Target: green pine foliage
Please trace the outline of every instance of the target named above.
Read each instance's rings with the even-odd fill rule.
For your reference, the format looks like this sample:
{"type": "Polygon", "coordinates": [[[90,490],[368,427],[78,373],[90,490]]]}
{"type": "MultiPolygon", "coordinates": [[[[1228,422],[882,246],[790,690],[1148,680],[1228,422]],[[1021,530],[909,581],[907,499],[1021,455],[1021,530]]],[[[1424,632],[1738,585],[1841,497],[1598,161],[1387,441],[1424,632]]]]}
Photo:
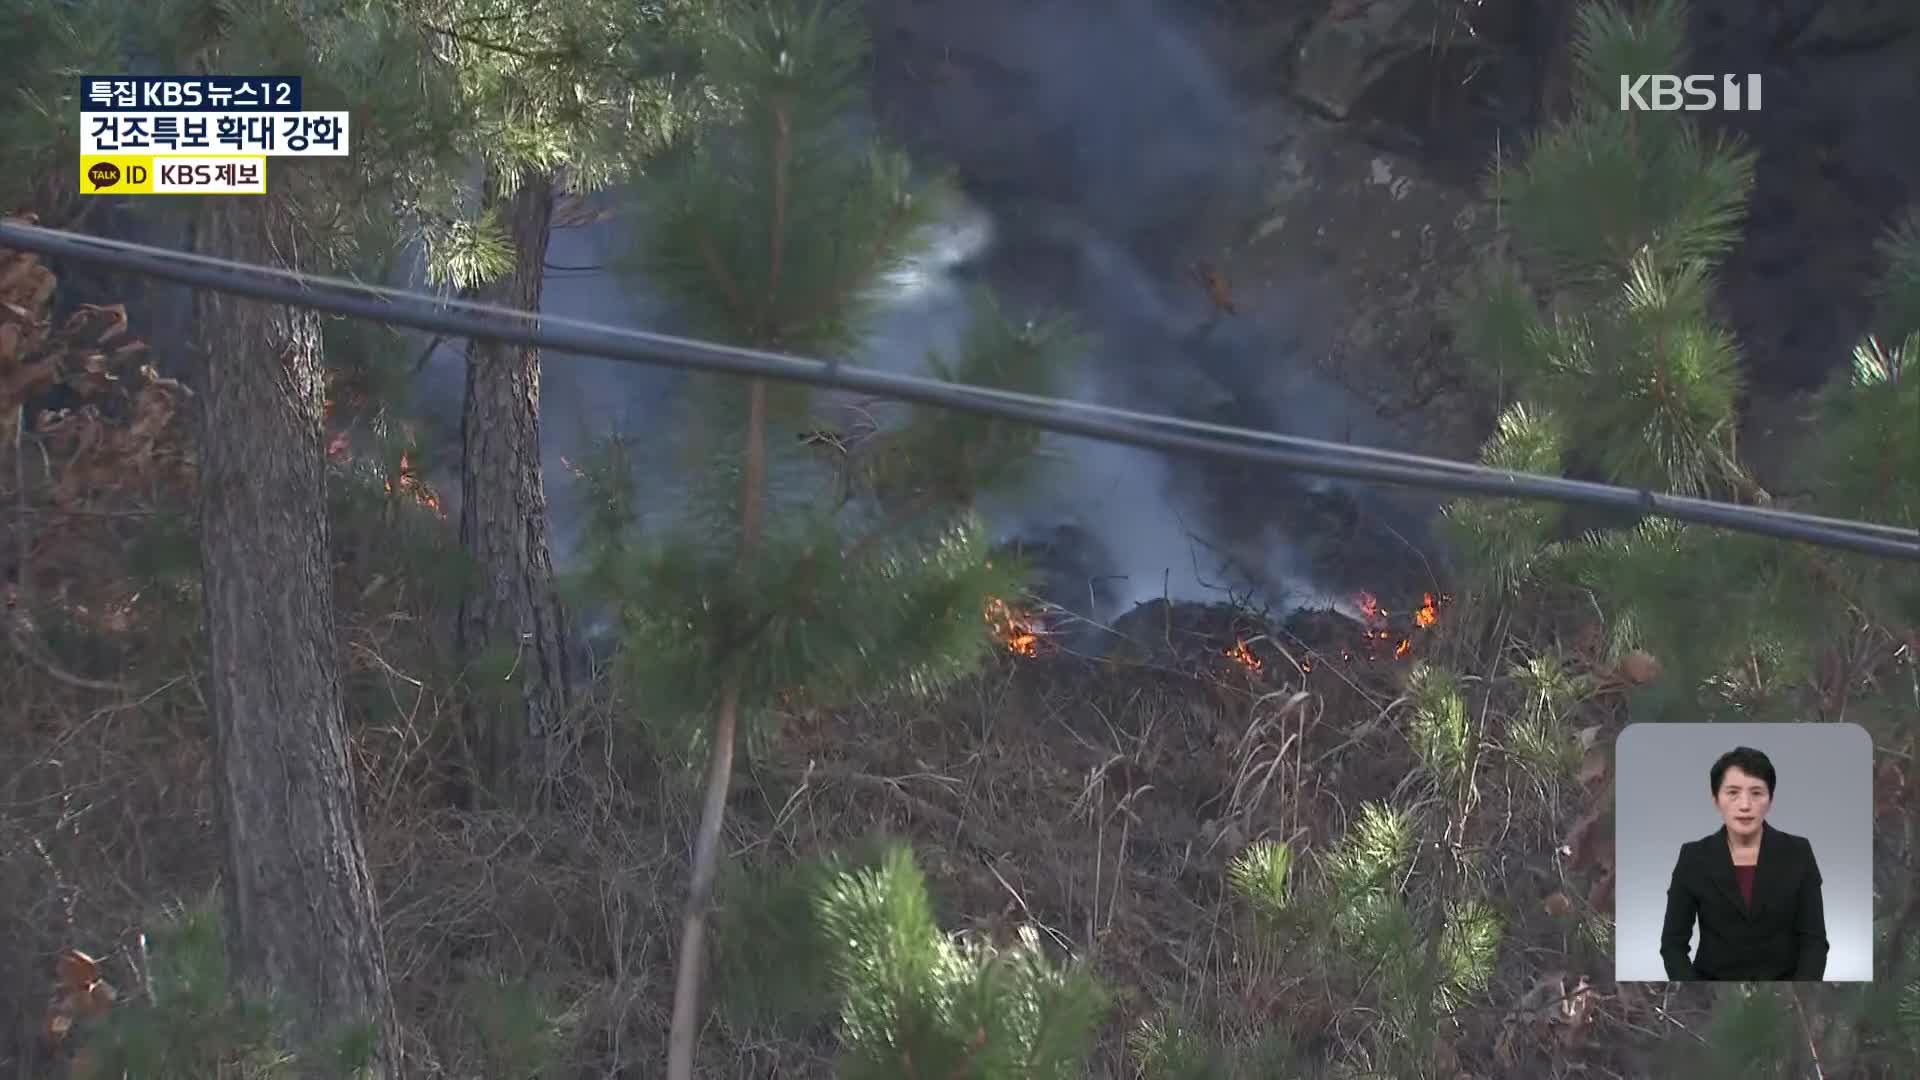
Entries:
{"type": "Polygon", "coordinates": [[[1326,854],[1323,869],[1335,909],[1343,908],[1366,896],[1397,891],[1399,882],[1414,856],[1417,830],[1412,816],[1400,808],[1381,803],[1368,803],[1362,806],[1359,818],[1350,825],[1339,843],[1326,854]]]}
{"type": "Polygon", "coordinates": [[[1465,782],[1474,734],[1457,674],[1419,660],[1410,671],[1407,695],[1410,703],[1409,734],[1417,755],[1444,792],[1452,794],[1465,782]]]}
{"type": "Polygon", "coordinates": [[[1327,916],[1329,956],[1378,1004],[1380,1027],[1374,1032],[1380,1051],[1388,1056],[1428,1053],[1436,1017],[1458,1009],[1485,990],[1493,974],[1503,936],[1503,917],[1484,900],[1434,897],[1430,907],[1416,907],[1405,886],[1415,858],[1419,828],[1412,814],[1400,807],[1369,803],[1323,862],[1326,891],[1318,900],[1327,916]]]}
{"type": "MultiPolygon", "coordinates": [[[[1739,345],[1712,315],[1712,289],[1719,258],[1737,241],[1752,180],[1752,155],[1739,144],[1702,138],[1681,113],[1625,112],[1618,104],[1618,75],[1685,69],[1685,6],[1660,0],[1635,10],[1610,2],[1587,4],[1576,16],[1576,108],[1493,174],[1513,255],[1490,258],[1455,315],[1459,339],[1488,383],[1506,396],[1500,424],[1481,454],[1487,464],[1547,475],[1582,475],[1659,491],[1768,502],[1737,456],[1734,436],[1742,388],[1739,345]]],[[[1920,583],[1877,562],[1661,521],[1570,537],[1561,512],[1473,499],[1448,507],[1444,526],[1475,592],[1504,602],[1532,593],[1591,605],[1604,617],[1612,659],[1639,648],[1659,657],[1666,674],[1636,692],[1638,715],[1712,714],[1727,719],[1787,718],[1804,711],[1819,668],[1837,643],[1857,638],[1863,620],[1910,626],[1920,613],[1920,583]]],[[[1797,458],[1796,499],[1815,512],[1915,527],[1920,398],[1912,372],[1913,343],[1898,337],[1863,341],[1850,373],[1825,390],[1812,443],[1797,458]]],[[[1920,305],[1920,229],[1910,220],[1882,242],[1890,273],[1881,291],[1882,323],[1908,333],[1920,305]]],[[[1517,739],[1539,751],[1539,731],[1522,724],[1517,739]]]]}
{"type": "Polygon", "coordinates": [[[1572,673],[1565,658],[1554,652],[1543,652],[1512,664],[1507,675],[1521,694],[1521,704],[1507,722],[1503,748],[1545,785],[1573,774],[1578,765],[1581,748],[1568,729],[1567,718],[1588,693],[1590,678],[1572,673]]]}
{"type": "MultiPolygon", "coordinates": [[[[783,700],[833,700],[858,691],[929,693],[976,669],[993,643],[983,614],[990,599],[1018,594],[1022,568],[989,558],[989,536],[970,508],[980,493],[1021,481],[1037,443],[1033,433],[1013,425],[918,409],[888,428],[867,451],[829,462],[800,436],[814,426],[815,396],[802,388],[771,388],[762,429],[750,427],[746,390],[734,382],[700,378],[684,418],[685,516],[665,527],[639,519],[635,495],[616,471],[601,471],[590,535],[596,590],[617,600],[624,676],[646,691],[654,733],[681,750],[697,751],[722,686],[737,679],[745,715],[765,719],[783,700]],[[765,507],[767,518],[752,559],[739,563],[744,498],[765,507]],[[764,444],[770,481],[759,491],[742,494],[747,446],[764,444]]],[[[670,295],[700,330],[743,345],[832,352],[856,342],[886,277],[920,251],[918,230],[937,206],[938,188],[922,189],[899,154],[849,142],[845,122],[865,53],[858,12],[843,5],[779,4],[751,13],[710,36],[705,53],[708,75],[727,99],[745,103],[736,122],[660,168],[646,190],[645,236],[632,267],[670,295]]],[[[1040,394],[1057,388],[1078,342],[1062,323],[1016,324],[987,299],[955,358],[934,358],[941,378],[1040,394]]]]}
{"type": "MultiPolygon", "coordinates": [[[[1508,594],[1534,581],[1543,559],[1549,557],[1562,514],[1557,504],[1516,500],[1462,499],[1445,507],[1441,527],[1466,576],[1479,588],[1495,596],[1508,594]]],[[[1495,431],[1482,450],[1481,462],[1496,468],[1550,476],[1562,473],[1566,435],[1552,413],[1516,401],[1500,415],[1495,431]]]]}
{"type": "Polygon", "coordinates": [[[1880,243],[1879,248],[1887,263],[1887,271],[1880,291],[1880,327],[1887,337],[1897,339],[1920,330],[1920,208],[1908,213],[1880,243]]]}
{"type": "MultiPolygon", "coordinates": [[[[973,506],[985,489],[1018,480],[1036,441],[1004,425],[963,422],[917,410],[887,419],[864,445],[823,454],[813,433],[836,423],[807,388],[696,377],[681,419],[677,519],[644,521],[626,478],[601,467],[588,581],[620,633],[619,675],[647,701],[646,735],[665,751],[709,755],[703,837],[718,833],[735,745],[744,730],[749,752],[770,736],[781,706],[877,693],[929,694],[976,670],[994,643],[988,605],[1021,590],[1022,568],[991,557],[990,537],[973,506]]],[[[915,177],[906,158],[851,128],[868,48],[861,11],[849,3],[739,5],[700,35],[702,67],[729,120],[661,159],[641,191],[638,247],[628,266],[671,300],[696,332],[749,347],[838,355],[858,342],[888,280],[918,253],[942,189],[915,177]]],[[[1003,953],[930,940],[931,914],[913,906],[918,872],[896,864],[838,890],[825,918],[846,947],[870,950],[844,962],[846,1039],[856,1075],[898,1076],[903,1065],[930,1075],[1044,1075],[1067,1068],[1078,1033],[1042,1019],[1043,1012],[1072,1007],[1070,983],[1054,980],[1033,942],[1003,953]]],[[[987,303],[957,357],[935,363],[937,374],[999,388],[1046,392],[1058,385],[1074,344],[1059,324],[1015,325],[987,303]]],[[[705,839],[696,854],[669,1054],[669,1074],[690,1075],[705,912],[720,853],[705,839]]]]}
{"type": "Polygon", "coordinates": [[[47,224],[59,225],[85,205],[77,197],[78,168],[73,155],[79,139],[80,76],[120,71],[125,61],[117,32],[122,5],[111,0],[20,0],[0,22],[0,55],[9,59],[0,72],[0,146],[7,147],[8,167],[0,177],[0,214],[33,208],[47,215],[47,224]]]}
{"type": "Polygon", "coordinates": [[[835,951],[831,964],[842,1000],[841,1029],[843,1045],[840,1074],[850,1080],[897,1080],[902,1077],[1028,1080],[1081,1076],[1105,1007],[1105,995],[1085,971],[1051,962],[1034,929],[1022,926],[1013,942],[1003,946],[944,934],[934,919],[923,877],[907,851],[895,850],[875,869],[844,873],[819,896],[818,918],[835,951]]]}
{"type": "Polygon", "coordinates": [[[1856,346],[1850,371],[1827,386],[1821,400],[1822,429],[1828,433],[1817,446],[1818,456],[1809,462],[1807,480],[1815,489],[1822,508],[1829,513],[1911,528],[1920,525],[1920,484],[1913,479],[1920,466],[1920,425],[1913,421],[1920,413],[1920,334],[1919,330],[1892,348],[1873,337],[1856,346]]]}
{"type": "Polygon", "coordinates": [[[1659,0],[1637,11],[1610,1],[1586,4],[1577,10],[1572,55],[1576,74],[1573,114],[1530,142],[1516,168],[1499,167],[1494,183],[1518,250],[1557,287],[1594,288],[1604,295],[1624,280],[1630,261],[1644,253],[1661,270],[1713,263],[1738,240],[1753,177],[1754,157],[1735,143],[1704,137],[1682,114],[1629,111],[1619,108],[1619,76],[1686,70],[1686,6],[1676,0],[1659,0]]]}
{"type": "Polygon", "coordinates": [[[572,1039],[571,1018],[550,995],[527,983],[477,980],[462,986],[463,1018],[471,1024],[473,1037],[487,1063],[487,1075],[505,1080],[556,1080],[567,1075],[565,1051],[572,1039]]]}
{"type": "Polygon", "coordinates": [[[728,676],[741,678],[743,700],[756,703],[748,716],[765,720],[784,697],[836,701],[856,691],[929,693],[974,670],[992,645],[982,615],[989,597],[1012,595],[1021,584],[1017,567],[992,563],[986,534],[977,521],[960,519],[928,541],[890,544],[882,552],[854,552],[828,518],[793,515],[778,522],[753,564],[737,570],[729,553],[686,535],[626,552],[603,569],[601,581],[612,595],[635,598],[621,606],[622,648],[617,661],[625,681],[646,689],[653,734],[689,755],[705,746],[703,715],[713,707],[728,676]]]}
{"type": "Polygon", "coordinates": [[[948,1077],[981,1080],[1081,1076],[1106,1007],[1106,994],[1080,965],[1055,963],[1032,928],[1021,928],[1007,944],[945,932],[936,919],[924,877],[906,848],[878,838],[845,854],[798,862],[774,871],[730,873],[721,890],[724,902],[716,913],[714,963],[733,1018],[748,1024],[778,1022],[800,1027],[833,1018],[841,1035],[838,1075],[850,1078],[948,1077]]]}
{"type": "MultiPolygon", "coordinates": [[[[1822,438],[1807,456],[1809,485],[1821,512],[1910,529],[1920,529],[1920,422],[1920,332],[1915,332],[1893,350],[1871,337],[1856,347],[1850,372],[1829,385],[1820,398],[1822,438]]],[[[1888,572],[1870,560],[1851,559],[1835,566],[1832,573],[1850,583],[1845,591],[1873,617],[1893,625],[1920,626],[1920,571],[1888,572]]]]}
{"type": "Polygon", "coordinates": [[[477,188],[455,180],[469,170],[456,171],[419,201],[417,226],[430,283],[468,292],[511,272],[514,257],[500,210],[526,177],[554,177],[565,192],[598,191],[640,171],[666,148],[693,135],[720,108],[699,76],[698,36],[715,18],[717,5],[707,0],[640,4],[606,0],[551,5],[533,0],[385,0],[414,21],[440,84],[467,117],[456,138],[460,160],[477,164],[486,183],[477,188]]]}
{"type": "Polygon", "coordinates": [[[1920,979],[1899,987],[1895,1007],[1896,1029],[1898,1036],[1909,1051],[1920,1054],[1920,979]]]}
{"type": "Polygon", "coordinates": [[[1794,1046],[1797,1030],[1792,1005],[1777,987],[1738,985],[1723,988],[1699,1049],[1697,1067],[1716,1080],[1753,1077],[1774,1078],[1794,1075],[1789,1063],[1795,1058],[1794,1046]]]}
{"type": "Polygon", "coordinates": [[[1228,866],[1229,886],[1252,910],[1256,918],[1271,929],[1280,926],[1293,910],[1293,883],[1290,876],[1294,852],[1288,843],[1262,839],[1251,844],[1235,856],[1228,866]]]}
{"type": "MultiPolygon", "coordinates": [[[[139,56],[119,59],[111,68],[150,74],[196,73],[298,75],[302,80],[303,107],[309,110],[348,111],[353,152],[347,157],[276,158],[268,168],[274,192],[291,197],[303,236],[302,269],[333,273],[354,271],[401,244],[413,228],[418,208],[446,200],[450,178],[460,173],[461,140],[475,119],[440,65],[433,64],[433,40],[398,0],[341,0],[318,7],[293,0],[170,0],[150,5],[122,5],[112,23],[119,41],[139,43],[139,56]]],[[[171,200],[163,212],[192,211],[197,199],[171,200]]]]}
{"type": "Polygon", "coordinates": [[[310,1076],[354,1080],[373,1050],[369,1032],[345,1031],[332,1044],[310,1048],[296,1056],[277,1039],[277,1018],[271,1004],[243,1001],[234,994],[216,905],[205,904],[172,913],[150,936],[139,994],[125,996],[84,1043],[94,1062],[94,1075],[139,1077],[143,1080],[200,1080],[215,1076],[262,1080],[310,1076]]]}
{"type": "Polygon", "coordinates": [[[830,965],[837,943],[829,937],[816,913],[818,899],[845,873],[879,867],[893,844],[860,858],[850,859],[837,855],[771,868],[726,867],[717,891],[712,958],[718,997],[732,1019],[746,1025],[765,1024],[800,1030],[839,1015],[840,1003],[830,965]]]}
{"type": "Polygon", "coordinates": [[[916,192],[906,157],[875,143],[863,147],[850,143],[844,122],[858,100],[859,76],[868,46],[861,13],[846,4],[778,3],[725,25],[710,36],[704,54],[708,76],[728,99],[746,103],[735,123],[711,134],[650,191],[652,217],[636,268],[681,305],[692,330],[718,339],[803,352],[839,352],[853,342],[877,286],[915,254],[914,231],[929,220],[936,203],[916,192]]]}
{"type": "Polygon", "coordinates": [[[1682,114],[1625,111],[1618,106],[1618,76],[1684,68],[1684,6],[1663,0],[1637,16],[1611,3],[1588,4],[1578,12],[1574,59],[1578,75],[1574,113],[1527,144],[1518,160],[1497,162],[1491,181],[1518,262],[1492,260],[1458,318],[1462,343],[1504,392],[1562,418],[1568,467],[1589,470],[1610,481],[1697,496],[1740,489],[1745,480],[1733,459],[1732,438],[1741,384],[1736,344],[1708,312],[1709,281],[1717,261],[1738,239],[1753,178],[1753,155],[1736,143],[1704,139],[1682,114]],[[1545,303],[1533,299],[1531,283],[1548,291],[1545,303]]]}
{"type": "Polygon", "coordinates": [[[459,92],[474,111],[477,122],[465,133],[468,149],[501,179],[503,192],[512,192],[523,174],[568,168],[577,187],[600,190],[679,136],[701,108],[692,36],[711,17],[713,5],[681,0],[664,3],[634,4],[593,0],[557,5],[524,0],[399,0],[434,42],[436,54],[455,68],[459,92]]]}
{"type": "MultiPolygon", "coordinates": [[[[210,1077],[231,1077],[237,1080],[358,1080],[373,1052],[373,1031],[350,1028],[321,1045],[294,1052],[279,1037],[278,1015],[272,1004],[245,1000],[234,994],[217,905],[204,904],[172,912],[148,937],[142,978],[94,1028],[82,1028],[83,1044],[94,1065],[89,1075],[147,1080],[205,1080],[210,1077]]],[[[551,996],[525,983],[478,980],[460,986],[461,1015],[474,1045],[487,1061],[487,1075],[505,1080],[541,1080],[562,1075],[571,1018],[551,996]]]]}
{"type": "Polygon", "coordinates": [[[1166,1016],[1143,1019],[1129,1035],[1128,1047],[1143,1080],[1232,1080],[1232,1070],[1226,1049],[1206,1036],[1194,1030],[1179,1017],[1166,1016]]]}
{"type": "Polygon", "coordinates": [[[1145,1018],[1128,1034],[1127,1047],[1139,1071],[1139,1080],[1275,1080],[1309,1074],[1299,1071],[1293,1037],[1283,1028],[1270,1028],[1245,1041],[1219,1042],[1201,1033],[1181,1017],[1170,1015],[1145,1018]]]}
{"type": "Polygon", "coordinates": [[[1795,556],[1774,540],[1743,535],[1733,536],[1656,519],[1630,531],[1595,534],[1569,553],[1564,566],[1570,575],[1604,603],[1612,633],[1610,647],[1615,659],[1637,649],[1662,658],[1668,672],[1648,689],[1650,707],[1693,705],[1694,692],[1715,683],[1723,692],[1703,694],[1698,701],[1713,710],[1752,708],[1804,676],[1812,644],[1802,619],[1822,607],[1816,586],[1802,575],[1795,556]]]}

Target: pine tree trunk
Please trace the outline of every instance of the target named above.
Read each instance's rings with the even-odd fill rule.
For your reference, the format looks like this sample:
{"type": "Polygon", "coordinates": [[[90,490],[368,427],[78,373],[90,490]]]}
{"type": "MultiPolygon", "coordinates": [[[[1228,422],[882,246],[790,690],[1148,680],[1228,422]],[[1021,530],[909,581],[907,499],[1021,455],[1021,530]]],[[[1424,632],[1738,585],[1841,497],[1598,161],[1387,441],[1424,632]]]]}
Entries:
{"type": "MultiPolygon", "coordinates": [[[[669,1033],[668,1080],[692,1080],[693,1053],[699,1030],[700,994],[704,962],[705,926],[720,863],[720,842],[732,771],[733,750],[737,733],[741,686],[737,674],[725,683],[713,731],[705,793],[696,842],[677,964],[674,1000],[669,1033]]],[[[763,528],[766,457],[765,431],[767,407],[766,383],[756,378],[749,383],[749,411],[746,450],[741,492],[741,538],[738,559],[743,569],[755,555],[763,528]]]]}
{"type": "MultiPolygon", "coordinates": [[[[233,971],[243,992],[284,998],[296,1040],[334,1040],[362,1025],[374,1025],[374,1075],[398,1077],[400,1057],[376,903],[360,833],[339,690],[323,453],[320,324],[317,314],[204,291],[195,294],[195,315],[203,346],[200,453],[201,549],[209,671],[207,680],[215,743],[215,791],[224,848],[225,933],[233,971]]],[[[288,207],[269,197],[208,199],[198,221],[198,243],[209,254],[254,263],[289,263],[288,207]]]]}
{"type": "Polygon", "coordinates": [[[700,1027],[700,994],[704,964],[705,927],[718,870],[721,833],[730,784],[740,692],[737,680],[726,685],[713,730],[706,787],[696,841],[691,880],[679,948],[670,1031],[668,1080],[691,1080],[694,1049],[700,1027]]]}
{"type": "MultiPolygon", "coordinates": [[[[533,765],[542,779],[573,699],[568,632],[554,582],[541,463],[540,412],[540,354],[536,348],[476,340],[469,345],[462,433],[461,539],[477,577],[463,597],[458,619],[458,654],[469,677],[497,684],[505,675],[518,692],[510,704],[489,700],[489,687],[471,686],[465,723],[478,787],[502,802],[523,777],[514,776],[520,766],[533,765]]],[[[486,201],[503,208],[515,253],[512,274],[480,291],[481,302],[536,312],[540,307],[552,213],[552,178],[543,175],[526,178],[512,196],[500,201],[490,177],[486,201]]]]}

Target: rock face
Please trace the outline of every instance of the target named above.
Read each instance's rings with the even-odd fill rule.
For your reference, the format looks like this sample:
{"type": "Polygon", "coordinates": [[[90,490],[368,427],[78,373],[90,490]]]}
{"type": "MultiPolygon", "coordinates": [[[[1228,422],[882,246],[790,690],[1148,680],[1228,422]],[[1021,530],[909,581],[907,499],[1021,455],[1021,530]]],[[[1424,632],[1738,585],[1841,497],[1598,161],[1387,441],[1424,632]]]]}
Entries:
{"type": "MultiPolygon", "coordinates": [[[[1884,266],[1874,244],[1903,210],[1915,205],[1920,143],[1911,119],[1920,107],[1920,6],[1902,0],[1692,0],[1688,73],[1762,74],[1767,88],[1762,111],[1698,114],[1703,127],[1745,138],[1758,154],[1757,180],[1745,242],[1730,257],[1720,277],[1724,311],[1745,346],[1758,409],[1770,418],[1783,398],[1817,386],[1843,365],[1853,343],[1873,325],[1872,291],[1884,266]]],[[[1560,101],[1565,51],[1574,23],[1575,0],[1526,5],[1498,1],[1472,5],[1421,0],[1331,1],[1289,39],[1297,46],[1253,61],[1282,71],[1286,91],[1363,133],[1384,126],[1401,131],[1415,171],[1445,172],[1492,149],[1471,131],[1518,135],[1560,101]],[[1441,72],[1471,70],[1482,91],[1463,95],[1427,94],[1428,114],[1405,107],[1441,72]],[[1458,13],[1471,10],[1472,34],[1458,34],[1458,13]]]]}
{"type": "Polygon", "coordinates": [[[1726,0],[1694,0],[1692,26],[1695,70],[1761,73],[1767,87],[1762,111],[1706,114],[1722,129],[1747,138],[1760,156],[1746,243],[1731,256],[1721,276],[1721,297],[1746,349],[1756,391],[1797,392],[1816,386],[1844,364],[1852,346],[1873,323],[1872,293],[1885,266],[1874,246],[1899,213],[1920,200],[1920,130],[1913,119],[1920,110],[1920,8],[1907,0],[1783,0],[1761,5],[1726,0]]]}

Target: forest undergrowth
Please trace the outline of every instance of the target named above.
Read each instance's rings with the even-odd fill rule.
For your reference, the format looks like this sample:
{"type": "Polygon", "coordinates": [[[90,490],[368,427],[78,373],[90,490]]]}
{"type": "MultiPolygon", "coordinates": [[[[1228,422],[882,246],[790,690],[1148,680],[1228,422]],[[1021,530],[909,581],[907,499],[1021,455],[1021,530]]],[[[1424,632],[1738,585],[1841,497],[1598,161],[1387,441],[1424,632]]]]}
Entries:
{"type": "MultiPolygon", "coordinates": [[[[1462,892],[1488,907],[1481,941],[1448,939],[1449,1011],[1430,1014],[1435,1075],[1561,1075],[1578,1063],[1641,1076],[1651,1056],[1725,1012],[1705,986],[1656,993],[1610,981],[1609,749],[1629,691],[1662,675],[1646,652],[1610,661],[1596,626],[1545,649],[1425,596],[1405,656],[1366,657],[1369,629],[1330,615],[1271,622],[1232,606],[1142,609],[1114,629],[1130,643],[1096,659],[1055,646],[1044,613],[1010,597],[998,660],[942,698],[793,711],[776,740],[743,765],[727,837],[738,868],[724,887],[715,962],[724,1009],[704,1037],[719,1076],[829,1075],[835,1018],[819,997],[773,976],[793,922],[755,896],[755,875],[897,839],[912,844],[943,928],[1003,943],[1030,926],[1049,950],[1083,958],[1112,996],[1095,1057],[1097,1075],[1256,1075],[1248,1061],[1315,1076],[1330,1062],[1368,1061],[1398,1038],[1404,982],[1376,969],[1427,940],[1410,917],[1359,952],[1335,953],[1300,921],[1298,864],[1370,857],[1392,862],[1401,895],[1427,889],[1415,823],[1433,821],[1483,880],[1462,892]],[[1426,763],[1446,743],[1473,759],[1464,787],[1437,786],[1426,763]],[[1476,685],[1467,695],[1439,684],[1449,668],[1476,685]]],[[[9,687],[0,759],[0,900],[14,946],[0,955],[0,997],[16,1062],[66,1057],[117,1018],[181,1006],[151,988],[160,950],[212,947],[189,932],[215,904],[219,855],[209,789],[209,731],[194,661],[193,445],[178,386],[148,369],[120,310],[86,308],[57,323],[53,277],[32,257],[11,253],[0,272],[9,305],[0,359],[12,415],[3,485],[11,529],[10,648],[0,655],[0,684],[9,687]],[[66,399],[29,432],[17,425],[28,392],[66,399]]],[[[663,1052],[673,923],[694,821],[691,782],[630,736],[634,702],[604,673],[579,718],[561,803],[549,811],[455,811],[439,795],[463,685],[451,678],[443,626],[456,543],[436,498],[411,471],[404,423],[362,457],[335,453],[334,514],[341,641],[358,784],[397,997],[420,1076],[648,1076],[663,1052]]],[[[1916,804],[1895,754],[1881,771],[1881,831],[1911,838],[1916,804]]],[[[238,1054],[239,1020],[226,1016],[194,1053],[238,1054]]],[[[1833,987],[1810,986],[1792,1006],[1814,1026],[1833,987]]],[[[210,1029],[170,1019],[168,1038],[210,1029]]],[[[1914,923],[1909,899],[1894,941],[1914,923]]]]}

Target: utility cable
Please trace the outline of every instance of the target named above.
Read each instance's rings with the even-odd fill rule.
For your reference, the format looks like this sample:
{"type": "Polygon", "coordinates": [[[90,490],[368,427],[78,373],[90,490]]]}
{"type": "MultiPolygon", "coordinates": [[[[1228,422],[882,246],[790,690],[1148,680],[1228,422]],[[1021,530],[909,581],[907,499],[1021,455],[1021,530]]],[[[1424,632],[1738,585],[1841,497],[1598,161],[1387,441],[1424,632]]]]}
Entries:
{"type": "Polygon", "coordinates": [[[1920,562],[1920,531],[1517,472],[1405,453],[1276,434],[845,365],[837,359],[819,360],[583,321],[9,222],[0,222],[0,245],[114,268],[241,296],[451,336],[482,339],[628,362],[800,383],[1016,421],[1068,435],[1183,454],[1237,460],[1291,471],[1483,497],[1522,498],[1609,509],[1639,518],[1653,516],[1911,562],[1920,562]]]}

